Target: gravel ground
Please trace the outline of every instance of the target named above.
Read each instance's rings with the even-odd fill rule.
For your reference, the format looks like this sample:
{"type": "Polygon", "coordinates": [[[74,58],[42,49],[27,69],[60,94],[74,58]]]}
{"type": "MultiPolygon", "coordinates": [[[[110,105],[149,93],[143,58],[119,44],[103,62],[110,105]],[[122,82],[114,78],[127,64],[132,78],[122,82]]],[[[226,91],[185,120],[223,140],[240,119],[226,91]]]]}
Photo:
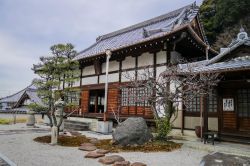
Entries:
{"type": "MultiPolygon", "coordinates": [[[[102,165],[96,161],[98,160],[90,159],[85,159],[84,156],[87,152],[80,151],[76,148],[65,147],[57,146],[53,146],[45,144],[38,143],[33,141],[34,137],[50,134],[48,133],[38,133],[32,130],[34,132],[19,132],[16,134],[8,134],[7,129],[24,129],[24,125],[19,124],[12,126],[0,125],[0,131],[5,131],[6,133],[0,136],[0,153],[2,153],[19,166],[59,166],[98,166],[102,165]]],[[[200,151],[189,148],[184,147],[184,148],[170,152],[140,153],[142,152],[118,153],[122,156],[127,160],[134,162],[136,161],[145,163],[149,166],[164,166],[168,165],[175,166],[193,166],[198,165],[201,160],[203,156],[208,153],[204,151],[200,151]]],[[[86,135],[94,135],[96,134],[87,132],[86,131],[86,135]]],[[[111,136],[101,136],[105,139],[111,136]]],[[[100,135],[96,135],[96,137],[100,137],[100,135]]]]}

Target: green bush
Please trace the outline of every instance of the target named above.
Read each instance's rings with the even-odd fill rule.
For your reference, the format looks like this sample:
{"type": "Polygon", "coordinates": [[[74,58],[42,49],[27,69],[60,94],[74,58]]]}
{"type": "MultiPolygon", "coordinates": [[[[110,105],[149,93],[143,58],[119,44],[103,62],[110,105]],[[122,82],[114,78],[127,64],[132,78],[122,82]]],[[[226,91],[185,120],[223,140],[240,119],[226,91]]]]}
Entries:
{"type": "Polygon", "coordinates": [[[172,129],[172,125],[170,124],[170,120],[167,119],[169,118],[164,117],[162,118],[161,118],[157,120],[156,119],[156,123],[157,137],[156,138],[160,140],[164,140],[168,138],[167,137],[171,130],[172,129]]]}
{"type": "Polygon", "coordinates": [[[10,119],[6,119],[0,118],[0,124],[10,124],[11,123],[10,119]]]}

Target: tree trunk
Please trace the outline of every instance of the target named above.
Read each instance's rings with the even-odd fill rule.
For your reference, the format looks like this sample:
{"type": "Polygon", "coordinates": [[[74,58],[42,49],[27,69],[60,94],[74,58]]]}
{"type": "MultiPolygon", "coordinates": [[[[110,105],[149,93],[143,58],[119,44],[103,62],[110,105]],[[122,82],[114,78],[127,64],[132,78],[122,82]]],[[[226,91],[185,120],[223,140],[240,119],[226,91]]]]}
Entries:
{"type": "Polygon", "coordinates": [[[58,127],[57,126],[53,126],[51,129],[51,145],[56,145],[58,141],[58,127]]]}

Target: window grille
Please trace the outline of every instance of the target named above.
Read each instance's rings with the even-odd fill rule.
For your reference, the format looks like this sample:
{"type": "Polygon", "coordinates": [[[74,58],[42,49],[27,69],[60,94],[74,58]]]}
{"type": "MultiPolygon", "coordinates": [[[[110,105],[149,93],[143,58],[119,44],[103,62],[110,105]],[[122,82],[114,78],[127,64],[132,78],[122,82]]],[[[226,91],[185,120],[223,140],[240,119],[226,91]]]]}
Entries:
{"type": "Polygon", "coordinates": [[[238,113],[239,117],[244,117],[249,118],[250,116],[250,89],[241,89],[237,91],[238,101],[238,113]]]}
{"type": "Polygon", "coordinates": [[[147,98],[150,94],[149,95],[150,91],[147,88],[143,87],[137,87],[139,88],[131,87],[127,88],[126,86],[126,88],[122,88],[121,93],[121,105],[124,106],[149,106],[149,103],[147,102],[147,98]]]}

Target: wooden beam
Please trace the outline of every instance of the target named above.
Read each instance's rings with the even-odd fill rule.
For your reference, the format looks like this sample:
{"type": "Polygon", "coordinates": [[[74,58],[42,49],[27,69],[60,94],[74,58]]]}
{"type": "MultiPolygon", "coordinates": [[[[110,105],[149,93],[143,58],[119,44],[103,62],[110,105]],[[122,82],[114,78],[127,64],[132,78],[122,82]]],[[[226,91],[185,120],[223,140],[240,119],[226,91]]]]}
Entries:
{"type": "Polygon", "coordinates": [[[122,58],[119,62],[119,72],[118,70],[119,74],[119,83],[121,83],[122,71],[122,60],[123,62],[122,58]]]}
{"type": "Polygon", "coordinates": [[[100,61],[98,59],[94,61],[95,74],[99,75],[100,74],[102,73],[102,69],[100,61]]]}
{"type": "Polygon", "coordinates": [[[153,59],[153,75],[156,80],[156,67],[157,63],[156,65],[157,61],[157,52],[154,52],[153,55],[154,56],[153,59]]]}

